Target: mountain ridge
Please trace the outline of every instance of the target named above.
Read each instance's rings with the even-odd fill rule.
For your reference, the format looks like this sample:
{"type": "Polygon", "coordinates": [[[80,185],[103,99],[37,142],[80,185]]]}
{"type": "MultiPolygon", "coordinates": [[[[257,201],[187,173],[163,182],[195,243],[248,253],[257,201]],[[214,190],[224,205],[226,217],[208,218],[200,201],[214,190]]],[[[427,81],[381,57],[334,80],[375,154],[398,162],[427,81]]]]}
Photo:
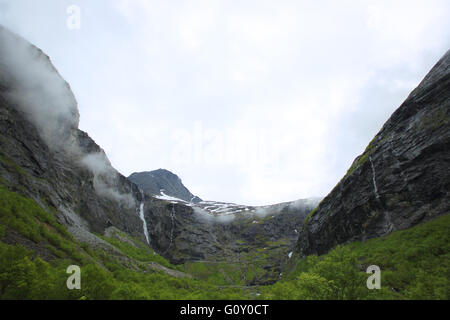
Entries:
{"type": "Polygon", "coordinates": [[[162,196],[167,195],[173,197],[192,203],[197,203],[202,201],[202,199],[192,194],[183,184],[181,179],[177,175],[166,169],[158,169],[158,170],[139,172],[133,173],[127,178],[148,193],[157,196],[162,196]]]}
{"type": "MultiPolygon", "coordinates": [[[[295,297],[295,290],[300,290],[305,298],[355,298],[359,295],[344,295],[346,282],[365,291],[364,265],[377,262],[383,267],[383,259],[377,261],[355,260],[349,247],[343,249],[338,245],[377,238],[376,247],[360,249],[361,260],[365,250],[373,250],[372,257],[377,256],[380,246],[389,256],[393,251],[380,245],[388,234],[447,215],[449,207],[449,82],[449,51],[390,119],[361,156],[357,158],[342,181],[323,199],[307,199],[261,207],[255,207],[211,201],[192,202],[171,196],[156,189],[156,194],[147,192],[115,170],[101,147],[78,127],[79,116],[76,100],[67,83],[57,72],[47,55],[25,40],[0,27],[0,248],[1,298],[35,297],[48,290],[46,297],[83,299],[128,298],[254,298],[260,295],[259,286],[279,283],[282,288],[267,286],[267,297],[295,297]],[[67,263],[81,265],[88,280],[80,294],[64,291],[67,263]],[[291,285],[283,288],[283,274],[288,274],[294,265],[299,273],[291,285]],[[340,280],[341,274],[334,275],[335,267],[348,272],[353,278],[340,280]],[[304,274],[311,260],[316,268],[312,274],[304,274]],[[241,286],[252,292],[247,294],[235,287],[241,286]],[[329,256],[316,257],[329,252],[329,256]]],[[[423,227],[388,239],[392,245],[402,244],[395,253],[400,256],[407,246],[404,240],[416,233],[415,248],[386,267],[404,283],[403,267],[409,266],[412,258],[421,263],[416,267],[419,271],[440,270],[426,265],[427,257],[443,263],[443,270],[448,272],[448,240],[434,237],[433,230],[448,236],[448,218],[423,227]],[[419,255],[421,235],[427,235],[426,254],[419,255]]],[[[416,291],[428,282],[428,277],[406,274],[416,291]]],[[[446,286],[445,277],[432,277],[435,283],[446,286]]],[[[440,288],[438,293],[424,294],[433,297],[446,297],[440,288]]],[[[399,284],[391,287],[405,289],[404,296],[409,297],[408,288],[399,284]]],[[[181,179],[170,177],[180,187],[181,179]]]]}
{"type": "Polygon", "coordinates": [[[362,155],[356,158],[346,175],[307,218],[300,233],[296,251],[299,255],[323,254],[340,244],[384,236],[396,230],[406,229],[450,212],[450,177],[448,166],[450,159],[450,49],[444,55],[383,126],[362,155]]]}
{"type": "MultiPolygon", "coordinates": [[[[77,102],[66,81],[57,73],[48,56],[24,39],[12,34],[5,29],[0,29],[0,182],[9,190],[32,199],[45,210],[51,211],[60,225],[65,227],[75,240],[96,250],[103,250],[114,257],[118,251],[111,249],[111,241],[126,238],[107,232],[113,228],[142,243],[141,249],[147,247],[155,253],[153,259],[164,259],[173,264],[182,264],[198,261],[222,261],[228,272],[240,275],[234,280],[244,284],[272,283],[277,280],[297,239],[296,231],[313,205],[300,203],[294,210],[270,211],[262,215],[239,213],[217,216],[186,201],[177,201],[143,191],[134,183],[115,170],[103,149],[84,132],[78,129],[79,116],[77,102]],[[146,242],[147,231],[150,238],[146,242]]],[[[46,242],[34,244],[25,235],[17,234],[13,227],[7,225],[3,240],[9,244],[21,243],[38,252],[50,260],[57,258],[54,248],[46,242]]],[[[130,262],[119,255],[121,263],[125,265],[130,262]]],[[[180,179],[172,177],[180,185],[180,179]]]]}

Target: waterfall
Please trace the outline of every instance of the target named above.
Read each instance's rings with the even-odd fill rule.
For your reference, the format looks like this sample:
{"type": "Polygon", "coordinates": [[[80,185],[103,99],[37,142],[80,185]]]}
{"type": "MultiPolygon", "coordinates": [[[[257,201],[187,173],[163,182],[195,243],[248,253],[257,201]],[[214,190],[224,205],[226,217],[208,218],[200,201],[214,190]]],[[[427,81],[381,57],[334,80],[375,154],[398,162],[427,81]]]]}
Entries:
{"type": "Polygon", "coordinates": [[[147,243],[150,244],[149,231],[148,233],[147,225],[144,214],[145,196],[143,190],[140,190],[142,198],[140,205],[139,212],[140,219],[142,220],[143,224],[144,235],[145,235],[147,243]]]}
{"type": "Polygon", "coordinates": [[[372,177],[374,188],[374,192],[376,196],[377,199],[381,198],[380,197],[378,193],[378,190],[376,182],[376,174],[373,162],[371,157],[369,157],[370,163],[371,163],[372,173],[372,177]]]}
{"type": "MultiPolygon", "coordinates": [[[[369,157],[370,163],[371,163],[372,173],[372,179],[374,188],[374,192],[376,196],[376,198],[380,203],[381,204],[380,196],[379,195],[377,186],[376,181],[376,174],[374,165],[371,157],[369,157]]],[[[389,233],[393,231],[394,230],[394,226],[391,219],[389,211],[385,210],[384,211],[385,217],[387,221],[387,224],[388,228],[386,232],[387,233],[389,233]]]]}

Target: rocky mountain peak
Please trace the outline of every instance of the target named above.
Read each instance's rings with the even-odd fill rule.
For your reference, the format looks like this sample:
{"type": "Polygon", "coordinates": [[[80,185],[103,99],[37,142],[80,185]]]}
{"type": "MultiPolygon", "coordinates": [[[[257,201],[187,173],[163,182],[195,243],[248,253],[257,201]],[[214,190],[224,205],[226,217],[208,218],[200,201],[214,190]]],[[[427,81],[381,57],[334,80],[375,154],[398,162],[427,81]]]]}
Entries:
{"type": "Polygon", "coordinates": [[[180,199],[190,203],[197,203],[203,200],[192,194],[183,184],[181,179],[175,174],[165,169],[159,169],[157,170],[144,172],[134,173],[129,176],[128,179],[150,194],[158,196],[167,196],[180,199]]]}

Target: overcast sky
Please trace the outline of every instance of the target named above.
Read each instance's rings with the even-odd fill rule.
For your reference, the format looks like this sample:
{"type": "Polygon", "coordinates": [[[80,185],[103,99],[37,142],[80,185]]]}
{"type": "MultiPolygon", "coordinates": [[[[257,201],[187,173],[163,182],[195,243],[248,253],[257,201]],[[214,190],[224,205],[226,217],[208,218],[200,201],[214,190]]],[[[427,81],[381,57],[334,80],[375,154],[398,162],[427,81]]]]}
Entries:
{"type": "Polygon", "coordinates": [[[341,1],[189,0],[185,1],[119,0],[0,0],[0,23],[24,37],[48,54],[59,71],[71,86],[77,98],[81,115],[81,127],[105,150],[115,168],[127,176],[133,172],[165,168],[179,175],[189,189],[204,199],[255,205],[262,205],[328,194],[389,117],[450,46],[450,4],[449,0],[403,1],[341,1]],[[76,29],[76,10],[67,11],[70,4],[80,7],[80,29],[76,29]]]}

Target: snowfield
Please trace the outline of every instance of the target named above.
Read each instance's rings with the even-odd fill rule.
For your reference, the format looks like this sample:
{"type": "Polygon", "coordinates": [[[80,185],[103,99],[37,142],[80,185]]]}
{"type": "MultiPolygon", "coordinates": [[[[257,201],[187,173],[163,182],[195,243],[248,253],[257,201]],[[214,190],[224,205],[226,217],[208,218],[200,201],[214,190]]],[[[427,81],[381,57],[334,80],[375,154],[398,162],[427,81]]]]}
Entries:
{"type": "Polygon", "coordinates": [[[310,206],[313,208],[322,200],[318,198],[300,200],[272,205],[262,206],[252,206],[240,205],[232,203],[219,202],[215,201],[202,201],[195,204],[166,194],[165,190],[161,190],[159,195],[154,196],[155,198],[167,201],[171,203],[178,203],[198,209],[200,209],[205,213],[209,214],[216,217],[232,216],[237,215],[244,215],[255,216],[261,218],[271,215],[271,218],[275,218],[276,215],[286,210],[292,211],[304,206],[310,206]]]}

